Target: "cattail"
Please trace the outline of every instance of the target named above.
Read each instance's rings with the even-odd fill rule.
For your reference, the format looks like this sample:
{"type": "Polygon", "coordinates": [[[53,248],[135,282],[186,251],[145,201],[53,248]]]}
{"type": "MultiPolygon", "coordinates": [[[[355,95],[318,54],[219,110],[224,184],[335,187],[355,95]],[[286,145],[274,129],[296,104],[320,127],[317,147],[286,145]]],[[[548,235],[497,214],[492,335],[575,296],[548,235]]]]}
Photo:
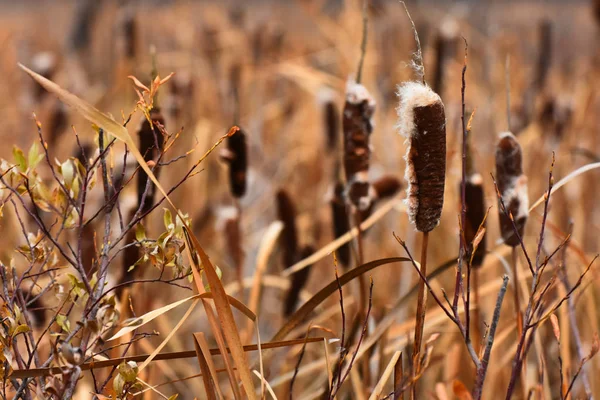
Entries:
{"type": "Polygon", "coordinates": [[[448,60],[453,58],[456,54],[459,36],[458,35],[459,32],[457,22],[453,19],[445,19],[442,24],[435,41],[436,64],[435,67],[433,81],[433,89],[435,93],[442,93],[444,89],[444,74],[448,60]]]}
{"type": "Polygon", "coordinates": [[[95,149],[90,143],[83,143],[80,148],[79,144],[75,146],[72,153],[72,157],[78,159],[80,163],[84,166],[88,165],[90,162],[90,158],[93,156],[95,149]]]}
{"type": "MultiPolygon", "coordinates": [[[[142,121],[138,131],[139,139],[139,149],[143,156],[146,162],[157,159],[163,147],[164,141],[164,137],[161,130],[166,125],[159,108],[155,108],[150,111],[150,117],[152,124],[145,118],[142,121]]],[[[144,208],[141,210],[143,214],[152,208],[155,190],[155,186],[151,183],[148,192],[144,198],[144,194],[148,180],[147,174],[141,168],[138,172],[137,188],[138,206],[139,207],[144,199],[144,208]]],[[[158,178],[160,170],[157,165],[153,171],[156,177],[158,178]]]]}
{"type": "Polygon", "coordinates": [[[46,309],[40,295],[34,295],[27,290],[19,289],[25,302],[28,315],[31,321],[33,326],[38,329],[45,328],[47,325],[47,318],[46,309]]]}
{"type": "Polygon", "coordinates": [[[229,177],[230,189],[233,196],[237,198],[243,197],[246,192],[247,182],[247,169],[248,165],[246,135],[244,131],[240,129],[233,135],[226,139],[226,148],[221,153],[221,159],[229,165],[229,177]]]}
{"type": "Polygon", "coordinates": [[[519,237],[515,236],[513,225],[509,217],[500,209],[499,215],[501,234],[503,239],[506,244],[512,247],[517,247],[520,243],[519,238],[523,236],[524,229],[528,215],[529,200],[527,190],[527,177],[523,174],[522,159],[522,150],[514,135],[510,132],[506,132],[501,134],[496,150],[496,179],[499,192],[508,213],[512,214],[519,237]]]}
{"type": "Polygon", "coordinates": [[[337,149],[339,138],[339,112],[337,107],[334,101],[329,99],[324,102],[323,110],[325,134],[326,138],[326,147],[329,152],[333,152],[337,149]]]}
{"type": "Polygon", "coordinates": [[[238,209],[234,207],[227,207],[222,209],[220,214],[223,219],[223,231],[225,238],[227,250],[236,269],[238,280],[242,285],[243,273],[243,266],[244,254],[242,246],[242,237],[240,223],[240,213],[238,209]]]}
{"type": "Polygon", "coordinates": [[[169,89],[168,96],[166,101],[167,105],[165,107],[172,119],[177,120],[180,118],[185,105],[192,100],[194,88],[193,82],[189,74],[183,73],[176,73],[169,81],[169,89]]]}
{"type": "Polygon", "coordinates": [[[91,222],[83,226],[81,233],[82,238],[81,239],[82,253],[81,255],[83,267],[89,277],[92,275],[94,268],[94,262],[96,258],[96,242],[95,244],[96,236],[95,230],[91,222]]]}
{"type": "Polygon", "coordinates": [[[399,179],[393,176],[389,175],[385,175],[372,183],[373,196],[375,200],[383,199],[388,198],[393,196],[402,188],[402,184],[399,179]]]}
{"type": "Polygon", "coordinates": [[[368,208],[360,212],[361,221],[366,220],[371,214],[377,202],[380,200],[394,196],[401,188],[402,184],[398,179],[390,175],[386,175],[372,183],[369,189],[370,204],[368,208]]]}
{"type": "Polygon", "coordinates": [[[595,17],[597,23],[600,27],[600,0],[593,0],[593,13],[595,17]]]}
{"type": "MultiPolygon", "coordinates": [[[[130,268],[135,265],[140,258],[140,248],[133,244],[137,241],[135,227],[127,233],[125,240],[126,246],[123,251],[122,262],[122,274],[119,281],[119,285],[134,280],[137,268],[130,268]]],[[[120,285],[116,292],[119,298],[125,287],[120,285]]],[[[134,209],[130,211],[129,220],[135,215],[136,210],[134,209]]]]}
{"type": "MultiPolygon", "coordinates": [[[[350,230],[349,222],[346,205],[344,198],[344,185],[339,182],[335,186],[333,195],[330,201],[333,225],[333,233],[336,239],[350,230]]],[[[347,267],[350,265],[350,248],[348,243],[346,243],[337,249],[336,255],[342,266],[347,267]]]]}
{"type": "Polygon", "coordinates": [[[407,194],[408,215],[411,223],[415,224],[417,231],[428,232],[434,229],[439,223],[442,211],[445,183],[446,151],[446,126],[444,106],[439,95],[432,91],[427,85],[416,82],[407,82],[399,87],[400,104],[397,110],[399,118],[398,128],[401,135],[407,138],[408,146],[405,158],[407,163],[405,177],[408,183],[407,194]]]}
{"type": "Polygon", "coordinates": [[[283,260],[284,268],[292,266],[297,260],[298,237],[296,223],[296,211],[292,200],[288,193],[284,190],[279,190],[276,195],[278,219],[283,222],[283,228],[281,236],[283,251],[283,260]]]}
{"type": "MultiPolygon", "coordinates": [[[[301,291],[304,287],[308,279],[312,265],[310,265],[295,273],[291,277],[291,284],[286,296],[284,303],[284,316],[288,317],[292,314],[296,307],[299,297],[301,291]]],[[[308,245],[301,250],[298,260],[301,260],[313,254],[315,250],[312,246],[308,245]]]]}
{"type": "Polygon", "coordinates": [[[77,6],[75,20],[69,39],[69,47],[76,51],[81,51],[89,47],[92,29],[100,8],[100,2],[96,0],[84,0],[77,2],[77,6]]]}
{"type": "MultiPolygon", "coordinates": [[[[31,61],[32,68],[35,72],[52,81],[57,70],[57,60],[55,54],[51,52],[40,52],[33,57],[31,61]]],[[[36,83],[33,88],[35,98],[39,101],[40,99],[48,93],[44,87],[36,83]]]]}
{"type": "Polygon", "coordinates": [[[535,83],[538,90],[543,89],[547,80],[548,73],[550,69],[552,58],[552,22],[545,19],[539,24],[539,50],[536,71],[535,83]]]}
{"type": "Polygon", "coordinates": [[[58,100],[54,102],[54,105],[49,116],[48,127],[48,144],[52,147],[58,140],[62,134],[66,129],[68,125],[68,119],[66,106],[62,102],[58,100]]]}
{"type": "Polygon", "coordinates": [[[365,87],[355,82],[349,82],[346,91],[346,100],[343,113],[344,153],[344,165],[347,183],[347,196],[351,204],[359,210],[366,210],[370,206],[368,172],[370,155],[369,137],[373,130],[373,123],[372,119],[375,109],[375,102],[365,87]]]}
{"type": "Polygon", "coordinates": [[[565,131],[571,123],[574,110],[573,100],[569,98],[547,98],[544,102],[539,117],[539,119],[544,132],[552,135],[554,139],[561,140],[565,131]]]}
{"type": "Polygon", "coordinates": [[[468,258],[473,254],[472,266],[477,267],[481,266],[486,253],[486,246],[485,233],[474,254],[472,252],[473,251],[472,244],[480,226],[484,220],[486,211],[485,204],[483,184],[483,180],[480,174],[476,173],[472,173],[467,178],[465,185],[466,219],[464,230],[465,241],[469,249],[468,258]]]}
{"type": "Polygon", "coordinates": [[[129,59],[134,59],[136,56],[139,40],[138,25],[137,23],[134,9],[128,7],[122,12],[119,24],[119,31],[121,39],[123,56],[129,59]]]}

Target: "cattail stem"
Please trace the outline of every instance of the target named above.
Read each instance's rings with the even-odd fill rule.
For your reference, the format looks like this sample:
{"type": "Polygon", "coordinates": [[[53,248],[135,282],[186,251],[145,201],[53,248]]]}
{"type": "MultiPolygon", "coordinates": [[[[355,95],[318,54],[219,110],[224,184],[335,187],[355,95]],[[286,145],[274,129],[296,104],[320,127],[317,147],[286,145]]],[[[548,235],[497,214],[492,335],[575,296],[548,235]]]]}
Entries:
{"type": "MultiPolygon", "coordinates": [[[[413,378],[417,376],[419,372],[419,359],[423,335],[424,323],[425,319],[427,294],[425,290],[425,283],[421,278],[419,281],[417,305],[416,318],[415,332],[413,350],[413,378]]],[[[423,277],[427,275],[426,265],[427,263],[427,250],[428,246],[429,232],[423,232],[422,239],[420,272],[423,277]]],[[[412,398],[416,400],[416,382],[414,382],[412,388],[412,398]]]]}
{"type": "MultiPolygon", "coordinates": [[[[244,275],[243,272],[243,259],[240,257],[235,257],[236,264],[235,266],[238,280],[240,288],[240,298],[243,298],[244,287],[243,282],[244,275]]],[[[240,202],[238,198],[234,198],[234,201],[237,212],[237,216],[236,223],[238,226],[238,232],[242,231],[241,230],[242,208],[240,202]]],[[[240,239],[241,241],[241,234],[240,239]]]]}
{"type": "Polygon", "coordinates": [[[523,328],[523,323],[521,311],[520,298],[519,291],[518,266],[518,262],[517,247],[512,247],[512,260],[511,264],[512,268],[514,283],[513,293],[514,297],[515,314],[517,319],[517,325],[519,337],[521,335],[523,328]]]}

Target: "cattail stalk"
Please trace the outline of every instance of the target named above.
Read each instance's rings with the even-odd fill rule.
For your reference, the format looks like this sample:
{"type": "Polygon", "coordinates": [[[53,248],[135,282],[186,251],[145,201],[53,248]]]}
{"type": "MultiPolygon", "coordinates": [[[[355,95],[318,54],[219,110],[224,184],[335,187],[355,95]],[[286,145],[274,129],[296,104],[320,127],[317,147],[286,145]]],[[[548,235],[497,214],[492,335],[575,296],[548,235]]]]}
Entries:
{"type": "Polygon", "coordinates": [[[291,266],[297,261],[298,241],[298,237],[295,217],[296,219],[296,212],[294,204],[288,193],[284,190],[279,190],[276,195],[276,199],[278,218],[283,224],[283,228],[281,236],[283,250],[282,253],[283,267],[287,268],[291,266]]]}
{"type": "MultiPolygon", "coordinates": [[[[344,190],[344,185],[339,182],[335,184],[333,196],[330,201],[331,211],[332,211],[333,229],[334,237],[337,238],[343,235],[350,230],[350,226],[348,217],[346,204],[343,196],[344,190]]],[[[348,243],[346,243],[337,249],[336,253],[339,261],[346,269],[350,264],[350,247],[348,243]]]]}
{"type": "MultiPolygon", "coordinates": [[[[294,311],[298,301],[301,291],[304,287],[308,279],[312,266],[309,266],[295,273],[291,277],[291,284],[286,296],[284,303],[284,316],[289,317],[294,311]]],[[[301,260],[310,256],[315,250],[312,246],[308,245],[301,250],[298,260],[301,260]]]]}
{"type": "MultiPolygon", "coordinates": [[[[426,277],[428,235],[439,223],[442,211],[445,182],[446,152],[446,124],[444,106],[439,96],[424,83],[414,82],[407,82],[400,86],[398,94],[400,99],[398,110],[399,121],[398,126],[400,134],[407,138],[408,146],[405,158],[406,162],[405,177],[408,183],[407,192],[407,200],[409,221],[414,224],[417,230],[423,233],[421,253],[421,274],[426,277]]],[[[426,309],[426,295],[424,282],[420,279],[419,283],[413,355],[413,375],[418,374],[418,362],[421,349],[426,309]]],[[[413,398],[416,394],[416,389],[413,384],[413,398]]]]}
{"type": "MultiPolygon", "coordinates": [[[[164,129],[165,121],[159,109],[155,108],[150,111],[150,121],[143,119],[138,131],[139,141],[139,149],[146,162],[152,161],[156,161],[162,151],[164,143],[164,137],[161,130],[164,129]]],[[[138,173],[137,186],[137,193],[138,207],[142,213],[148,212],[152,208],[156,189],[150,182],[146,173],[140,169],[138,173]],[[146,186],[149,186],[147,191],[146,186]]],[[[160,169],[157,164],[153,170],[155,176],[159,178],[160,169]]]]}
{"type": "Polygon", "coordinates": [[[518,285],[517,246],[521,243],[528,214],[529,202],[527,190],[527,177],[523,174],[522,159],[522,150],[514,135],[509,132],[501,133],[496,150],[496,180],[501,202],[506,209],[504,213],[500,205],[499,215],[501,234],[506,245],[512,246],[512,266],[514,282],[514,300],[516,313],[518,317],[519,333],[523,328],[518,285]]]}
{"type": "Polygon", "coordinates": [[[226,139],[226,149],[221,154],[221,159],[227,163],[229,167],[229,182],[232,195],[236,198],[240,198],[245,195],[247,186],[247,170],[248,166],[246,134],[241,128],[234,134],[226,139]]]}

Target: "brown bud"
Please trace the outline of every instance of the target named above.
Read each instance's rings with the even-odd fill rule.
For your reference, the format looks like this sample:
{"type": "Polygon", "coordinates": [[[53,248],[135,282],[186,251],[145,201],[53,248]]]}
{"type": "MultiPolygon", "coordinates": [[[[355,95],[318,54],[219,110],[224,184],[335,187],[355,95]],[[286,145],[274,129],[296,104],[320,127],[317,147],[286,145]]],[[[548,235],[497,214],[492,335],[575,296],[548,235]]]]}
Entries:
{"type": "MultiPolygon", "coordinates": [[[[522,161],[522,150],[514,135],[510,132],[506,132],[501,134],[496,150],[496,179],[499,192],[506,209],[513,217],[519,236],[523,236],[524,229],[528,214],[529,200],[527,190],[527,177],[523,174],[522,161]]],[[[517,246],[520,242],[514,231],[513,225],[509,217],[499,208],[499,218],[502,238],[506,244],[513,247],[517,246]]]]}
{"type": "MultiPolygon", "coordinates": [[[[301,290],[303,289],[308,279],[312,265],[311,265],[295,273],[291,277],[291,284],[286,296],[284,303],[284,316],[287,317],[293,313],[299,298],[301,290]]],[[[297,261],[301,260],[308,257],[314,253],[314,248],[309,245],[304,247],[301,251],[297,261]]]]}
{"type": "Polygon", "coordinates": [[[417,82],[407,82],[399,87],[400,104],[397,110],[399,118],[398,126],[400,134],[407,138],[408,146],[405,158],[406,160],[405,178],[408,182],[407,195],[408,216],[411,223],[415,224],[417,231],[428,232],[434,229],[439,223],[443,206],[445,182],[446,152],[446,124],[444,106],[440,97],[427,86],[417,82]]]}
{"type": "Polygon", "coordinates": [[[282,244],[283,263],[285,268],[292,266],[296,261],[298,242],[298,237],[295,217],[296,219],[296,211],[292,200],[288,193],[284,190],[279,190],[276,195],[278,219],[283,222],[283,228],[281,236],[282,244]]]}
{"type": "MultiPolygon", "coordinates": [[[[333,233],[336,239],[350,230],[349,221],[346,206],[344,199],[344,188],[343,184],[338,182],[335,186],[334,193],[330,202],[331,206],[333,226],[333,233]]],[[[339,248],[336,253],[339,261],[344,267],[348,267],[350,263],[350,248],[347,242],[339,248]]]]}
{"type": "Polygon", "coordinates": [[[247,182],[247,168],[248,164],[247,155],[246,133],[241,129],[234,134],[226,139],[226,151],[221,153],[221,159],[229,164],[229,177],[230,189],[233,196],[237,198],[243,197],[246,192],[247,182]]]}
{"type": "Polygon", "coordinates": [[[370,156],[369,137],[373,129],[372,119],[375,109],[375,102],[365,87],[350,81],[347,86],[343,117],[344,151],[344,165],[347,182],[347,196],[350,202],[360,210],[365,210],[370,206],[368,175],[370,156]]]}
{"type": "MultiPolygon", "coordinates": [[[[161,130],[164,129],[165,121],[159,109],[155,108],[150,111],[150,117],[152,125],[145,117],[141,122],[138,132],[139,140],[139,149],[146,162],[157,159],[163,147],[164,141],[164,137],[161,130]]],[[[147,175],[141,168],[138,172],[137,185],[138,207],[141,205],[148,179],[147,175]]],[[[149,189],[144,201],[144,206],[141,212],[146,212],[152,208],[153,204],[155,190],[155,185],[151,183],[149,189]]],[[[158,179],[160,170],[157,166],[153,172],[158,179]]]]}
{"type": "MultiPolygon", "coordinates": [[[[483,180],[480,174],[474,173],[466,179],[465,190],[466,214],[466,218],[464,230],[465,241],[469,249],[468,257],[470,258],[473,250],[473,242],[480,226],[484,220],[486,212],[483,184],[483,180]]],[[[479,244],[473,256],[472,266],[477,267],[481,266],[486,253],[486,242],[485,233],[479,244]]]]}

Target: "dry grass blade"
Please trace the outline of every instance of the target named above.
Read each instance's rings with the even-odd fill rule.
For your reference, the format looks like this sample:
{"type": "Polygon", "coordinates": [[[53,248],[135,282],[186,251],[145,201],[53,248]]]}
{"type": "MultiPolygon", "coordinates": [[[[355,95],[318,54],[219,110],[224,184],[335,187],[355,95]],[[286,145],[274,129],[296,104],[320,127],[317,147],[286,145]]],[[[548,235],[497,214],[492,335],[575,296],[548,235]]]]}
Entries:
{"type": "Polygon", "coordinates": [[[274,400],[277,400],[277,398],[273,390],[269,384],[266,380],[261,374],[261,373],[255,370],[253,370],[253,372],[261,381],[266,387],[269,393],[274,400]]]}
{"type": "MultiPolygon", "coordinates": [[[[212,293],[208,292],[200,295],[192,296],[175,302],[151,311],[126,323],[127,324],[110,338],[107,340],[110,341],[119,338],[148,323],[159,316],[182,304],[194,299],[208,299],[213,298],[212,293]]],[[[256,317],[245,305],[238,300],[230,296],[228,296],[230,303],[247,316],[250,320],[255,321],[256,317]]]]}
{"type": "MultiPolygon", "coordinates": [[[[307,302],[298,309],[279,330],[274,336],[272,341],[282,340],[294,328],[320,304],[332,294],[338,290],[338,283],[335,279],[317,293],[307,302]]],[[[392,257],[368,262],[353,269],[339,277],[339,285],[343,286],[354,279],[371,270],[380,266],[397,262],[406,262],[411,260],[404,257],[392,257]]]]}
{"type": "MultiPolygon", "coordinates": [[[[294,273],[315,263],[330,254],[341,246],[351,241],[358,234],[358,230],[355,226],[353,229],[326,245],[320,248],[317,252],[293,265],[282,272],[282,275],[286,277],[294,273]]],[[[401,207],[404,211],[404,206],[400,198],[394,198],[382,206],[377,210],[366,220],[360,224],[361,231],[364,231],[372,226],[394,208],[401,207]]]]}
{"type": "Polygon", "coordinates": [[[402,353],[401,351],[396,351],[387,366],[368,400],[377,400],[381,394],[383,390],[386,383],[390,376],[394,371],[396,364],[402,353]]]}
{"type": "Polygon", "coordinates": [[[156,356],[168,342],[171,338],[178,330],[192,313],[200,299],[196,299],[190,306],[186,312],[173,329],[166,338],[162,341],[160,345],[156,347],[155,351],[139,366],[138,371],[140,372],[149,365],[149,364],[156,356]]]}
{"type": "Polygon", "coordinates": [[[216,370],[212,361],[203,333],[193,333],[194,343],[200,367],[202,373],[202,377],[206,394],[208,400],[216,399],[215,392],[215,387],[219,392],[219,399],[223,398],[219,388],[218,381],[216,374],[216,370]]]}

